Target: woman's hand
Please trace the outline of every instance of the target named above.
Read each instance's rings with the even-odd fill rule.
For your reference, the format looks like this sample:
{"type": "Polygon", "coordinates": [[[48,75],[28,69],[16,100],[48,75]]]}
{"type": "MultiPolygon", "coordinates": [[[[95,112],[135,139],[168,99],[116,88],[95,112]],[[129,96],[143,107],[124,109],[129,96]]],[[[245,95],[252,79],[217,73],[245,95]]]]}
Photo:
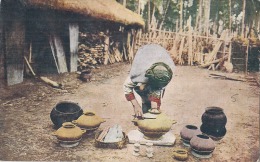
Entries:
{"type": "Polygon", "coordinates": [[[141,106],[139,104],[136,99],[132,100],[131,101],[131,102],[133,106],[135,114],[137,118],[143,118],[143,114],[141,106]]]}

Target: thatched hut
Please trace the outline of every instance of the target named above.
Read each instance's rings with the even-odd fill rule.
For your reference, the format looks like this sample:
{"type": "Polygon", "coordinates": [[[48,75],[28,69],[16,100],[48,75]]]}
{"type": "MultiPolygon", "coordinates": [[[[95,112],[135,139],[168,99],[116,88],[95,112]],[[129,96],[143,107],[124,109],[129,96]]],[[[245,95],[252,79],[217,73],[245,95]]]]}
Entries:
{"type": "Polygon", "coordinates": [[[55,63],[58,73],[72,72],[77,70],[77,59],[79,32],[79,27],[82,22],[97,25],[112,30],[117,30],[121,27],[128,29],[139,29],[144,26],[144,22],[139,15],[127,9],[114,0],[40,0],[2,0],[1,5],[3,22],[3,27],[0,33],[3,37],[1,37],[3,43],[0,46],[3,49],[0,55],[0,67],[5,66],[4,70],[8,86],[9,85],[17,84],[23,81],[24,71],[24,55],[29,60],[37,54],[43,55],[40,57],[40,61],[45,62],[51,61],[47,59],[46,50],[49,50],[49,57],[53,57],[52,61],[55,63]]]}

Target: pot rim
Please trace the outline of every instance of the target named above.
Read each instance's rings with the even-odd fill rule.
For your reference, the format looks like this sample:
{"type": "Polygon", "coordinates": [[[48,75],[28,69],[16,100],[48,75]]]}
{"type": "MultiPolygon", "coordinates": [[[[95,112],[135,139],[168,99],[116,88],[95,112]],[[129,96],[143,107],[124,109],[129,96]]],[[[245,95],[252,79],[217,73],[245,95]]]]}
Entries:
{"type": "Polygon", "coordinates": [[[58,102],[55,106],[54,108],[57,112],[65,114],[74,114],[80,112],[82,110],[83,112],[83,109],[78,105],[80,104],[70,101],[60,101],[62,102],[58,102]],[[62,112],[58,110],[57,109],[57,105],[60,104],[65,104],[63,103],[67,104],[66,103],[74,104],[78,106],[79,108],[79,110],[74,112],[62,112]]]}

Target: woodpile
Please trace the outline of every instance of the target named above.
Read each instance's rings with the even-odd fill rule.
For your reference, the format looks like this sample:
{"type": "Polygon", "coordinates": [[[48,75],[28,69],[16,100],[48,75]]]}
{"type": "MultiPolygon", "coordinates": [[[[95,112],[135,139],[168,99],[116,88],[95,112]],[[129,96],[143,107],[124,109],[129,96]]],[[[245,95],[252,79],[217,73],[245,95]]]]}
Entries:
{"type": "Polygon", "coordinates": [[[97,34],[87,33],[82,33],[80,32],[79,36],[79,40],[78,59],[78,70],[82,71],[82,70],[90,68],[94,68],[98,67],[98,65],[102,64],[104,60],[104,34],[101,32],[97,34]]]}
{"type": "Polygon", "coordinates": [[[94,68],[98,68],[100,64],[105,64],[105,65],[123,61],[122,55],[119,49],[119,46],[120,42],[116,41],[113,40],[111,35],[112,34],[107,31],[106,33],[102,32],[94,33],[95,32],[90,33],[84,32],[86,33],[80,32],[79,39],[78,61],[78,69],[79,71],[83,71],[85,69],[94,68]]]}

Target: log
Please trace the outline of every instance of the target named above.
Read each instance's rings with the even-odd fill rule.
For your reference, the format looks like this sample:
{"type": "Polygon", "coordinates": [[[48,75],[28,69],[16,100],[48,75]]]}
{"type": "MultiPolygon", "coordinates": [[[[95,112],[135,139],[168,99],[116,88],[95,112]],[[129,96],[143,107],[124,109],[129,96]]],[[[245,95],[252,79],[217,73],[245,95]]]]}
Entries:
{"type": "Polygon", "coordinates": [[[53,87],[57,88],[61,88],[62,86],[62,84],[56,82],[51,80],[46,77],[40,77],[41,80],[46,83],[52,86],[53,87]]]}
{"type": "Polygon", "coordinates": [[[199,66],[200,67],[204,68],[210,66],[212,64],[219,63],[217,62],[224,61],[228,56],[227,55],[225,56],[224,57],[210,62],[199,66]]]}
{"type": "MultiPolygon", "coordinates": [[[[62,84],[56,82],[51,80],[46,77],[40,77],[40,80],[52,86],[53,87],[57,88],[61,88],[62,86],[62,84]]],[[[34,71],[29,63],[28,59],[24,56],[24,58],[26,62],[26,64],[29,69],[35,78],[37,78],[37,77],[34,71]]]]}

